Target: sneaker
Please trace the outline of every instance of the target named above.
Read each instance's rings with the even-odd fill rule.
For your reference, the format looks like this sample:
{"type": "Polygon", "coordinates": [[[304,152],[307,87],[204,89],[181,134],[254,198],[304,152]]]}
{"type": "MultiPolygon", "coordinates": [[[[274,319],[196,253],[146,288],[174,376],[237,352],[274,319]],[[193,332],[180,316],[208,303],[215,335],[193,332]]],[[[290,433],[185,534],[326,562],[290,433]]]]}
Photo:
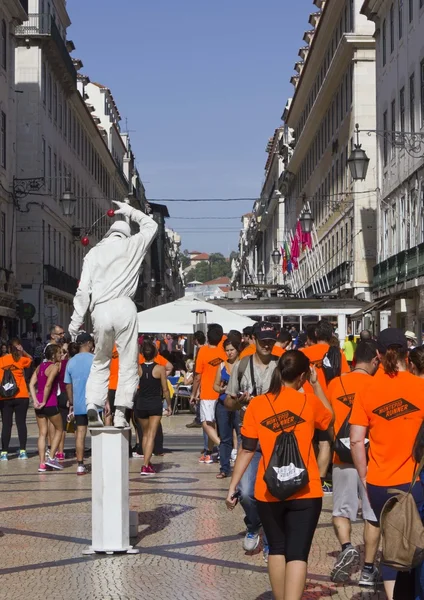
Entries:
{"type": "Polygon", "coordinates": [[[202,427],[201,423],[196,423],[198,422],[194,421],[193,422],[186,424],[186,428],[200,428],[202,427]]]}
{"type": "Polygon", "coordinates": [[[62,470],[64,467],[60,464],[59,463],[57,458],[48,458],[50,459],[46,460],[46,466],[57,470],[62,470]]]}
{"type": "Polygon", "coordinates": [[[206,458],[206,455],[202,454],[199,458],[199,463],[204,463],[206,458]]]}
{"type": "Polygon", "coordinates": [[[26,450],[20,450],[19,453],[18,459],[23,460],[27,460],[28,458],[28,456],[26,450]]]}
{"type": "Polygon", "coordinates": [[[350,576],[352,570],[359,562],[359,553],[353,546],[349,546],[344,550],[340,552],[337,558],[334,566],[331,572],[330,577],[331,581],[335,583],[341,583],[346,581],[350,576]]]}
{"type": "Polygon", "coordinates": [[[144,458],[144,454],[140,454],[136,451],[133,451],[132,453],[132,457],[135,458],[144,458]]]}
{"type": "Polygon", "coordinates": [[[233,448],[231,452],[231,455],[230,460],[233,462],[235,462],[237,457],[237,449],[233,448]]]}
{"type": "Polygon", "coordinates": [[[362,569],[360,578],[358,584],[362,587],[373,587],[382,583],[382,581],[379,570],[376,566],[371,573],[368,569],[362,569]]]}
{"type": "Polygon", "coordinates": [[[263,558],[265,563],[268,564],[269,552],[269,545],[264,543],[263,546],[263,558]]]}
{"type": "Polygon", "coordinates": [[[140,472],[140,475],[143,476],[147,476],[154,475],[155,473],[155,472],[150,465],[148,466],[143,466],[140,472]]]}
{"type": "Polygon", "coordinates": [[[252,552],[258,547],[260,540],[259,532],[247,532],[244,538],[243,543],[243,549],[247,552],[252,552]]]}
{"type": "Polygon", "coordinates": [[[38,472],[46,472],[47,470],[46,464],[44,463],[40,463],[38,470],[38,472]]]}
{"type": "Polygon", "coordinates": [[[57,460],[61,462],[63,462],[65,459],[65,454],[60,452],[57,452],[56,455],[57,460]]]}
{"type": "Polygon", "coordinates": [[[213,464],[214,462],[214,461],[211,455],[206,455],[205,454],[204,459],[202,462],[205,464],[213,464]]]}
{"type": "Polygon", "coordinates": [[[331,482],[328,482],[324,481],[323,485],[322,483],[322,488],[324,495],[331,495],[333,492],[333,487],[331,482]]]}
{"type": "Polygon", "coordinates": [[[154,468],[150,463],[148,467],[147,468],[147,469],[150,475],[154,475],[156,474],[156,470],[154,468]]]}
{"type": "Polygon", "coordinates": [[[46,448],[45,453],[45,457],[46,459],[50,458],[50,448],[46,448]]]}
{"type": "Polygon", "coordinates": [[[100,417],[99,413],[96,406],[93,404],[89,404],[87,407],[88,427],[102,427],[104,426],[103,422],[100,417]]]}
{"type": "Polygon", "coordinates": [[[0,455],[0,461],[8,461],[8,452],[6,451],[2,451],[0,455]]]}
{"type": "Polygon", "coordinates": [[[85,465],[78,465],[77,468],[77,475],[79,476],[84,475],[88,473],[87,469],[85,465]]]}
{"type": "Polygon", "coordinates": [[[114,427],[119,428],[125,428],[129,427],[129,425],[125,417],[125,413],[120,408],[116,408],[114,418],[114,422],[113,420],[114,427]]]}

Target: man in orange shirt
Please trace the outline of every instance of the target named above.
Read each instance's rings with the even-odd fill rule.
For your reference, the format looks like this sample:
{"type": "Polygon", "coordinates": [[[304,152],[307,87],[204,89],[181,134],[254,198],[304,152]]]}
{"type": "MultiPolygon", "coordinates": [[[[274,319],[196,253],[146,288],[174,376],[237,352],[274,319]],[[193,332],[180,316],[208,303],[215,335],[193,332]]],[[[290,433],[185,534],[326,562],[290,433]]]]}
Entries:
{"type": "Polygon", "coordinates": [[[254,355],[256,352],[256,344],[254,338],[254,333],[253,335],[254,327],[252,326],[248,326],[243,329],[243,333],[242,340],[245,346],[239,357],[240,361],[243,357],[254,355]]]}
{"type": "MultiPolygon", "coordinates": [[[[317,371],[318,380],[324,392],[327,393],[327,388],[329,381],[328,377],[332,366],[327,359],[327,354],[330,349],[330,341],[333,335],[333,328],[330,322],[326,320],[320,320],[316,327],[316,333],[317,343],[301,350],[310,360],[311,364],[315,366],[317,371]]],[[[325,431],[317,431],[316,440],[318,444],[318,455],[317,459],[321,477],[324,494],[328,495],[332,493],[332,488],[331,483],[327,482],[326,478],[331,459],[331,443],[332,439],[330,433],[325,431]]],[[[351,371],[343,353],[339,349],[340,357],[340,366],[335,371],[335,375],[339,375],[351,371]]],[[[310,393],[312,391],[309,383],[305,383],[305,392],[310,393]]]]}
{"type": "MultiPolygon", "coordinates": [[[[219,447],[220,441],[216,429],[215,409],[219,394],[214,390],[214,386],[217,370],[223,361],[227,358],[225,352],[219,347],[223,334],[223,329],[221,325],[217,324],[211,324],[208,328],[207,336],[208,344],[200,348],[196,358],[195,374],[190,402],[196,401],[199,389],[200,387],[200,418],[203,430],[213,444],[219,447]]],[[[212,457],[208,454],[201,458],[200,461],[210,465],[213,462],[212,457]]]]}
{"type": "Polygon", "coordinates": [[[346,439],[349,429],[346,424],[349,420],[355,400],[356,395],[360,393],[373,382],[373,377],[378,369],[379,363],[376,343],[371,340],[367,342],[359,342],[356,348],[355,357],[355,367],[351,372],[335,378],[328,384],[328,397],[333,409],[335,417],[334,427],[335,437],[340,439],[345,445],[345,452],[342,456],[344,463],[335,451],[333,458],[333,524],[336,535],[341,546],[341,551],[337,558],[330,577],[333,582],[342,583],[348,579],[353,568],[359,561],[359,553],[351,543],[351,523],[356,521],[360,498],[362,506],[362,515],[365,522],[364,529],[365,562],[358,585],[373,587],[378,576],[378,570],[374,566],[375,557],[378,549],[379,539],[379,532],[377,519],[370,505],[366,491],[360,480],[358,473],[349,454],[350,444],[346,439]]]}
{"type": "Polygon", "coordinates": [[[290,333],[286,330],[282,329],[277,336],[277,340],[274,345],[272,352],[273,355],[280,357],[284,354],[292,342],[292,337],[290,333]]]}

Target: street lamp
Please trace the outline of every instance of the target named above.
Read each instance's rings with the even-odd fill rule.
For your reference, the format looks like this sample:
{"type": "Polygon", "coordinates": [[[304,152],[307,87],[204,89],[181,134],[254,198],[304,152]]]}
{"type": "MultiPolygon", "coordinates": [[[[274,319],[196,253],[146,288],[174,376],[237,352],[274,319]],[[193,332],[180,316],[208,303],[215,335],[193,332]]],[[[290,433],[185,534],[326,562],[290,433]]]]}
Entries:
{"type": "Polygon", "coordinates": [[[304,210],[299,219],[301,227],[303,233],[308,234],[312,232],[313,224],[314,224],[314,220],[311,213],[309,209],[305,209],[307,210],[304,210]]]}
{"type": "Polygon", "coordinates": [[[257,273],[258,284],[261,285],[265,284],[264,283],[265,277],[264,273],[261,268],[260,268],[258,272],[257,273]]]}
{"type": "Polygon", "coordinates": [[[354,147],[348,160],[348,164],[351,172],[352,178],[355,181],[361,180],[365,180],[367,173],[370,160],[366,153],[362,148],[359,142],[359,126],[360,125],[356,124],[356,130],[357,142],[354,147]]]}
{"type": "Polygon", "coordinates": [[[271,256],[273,263],[275,267],[278,266],[278,265],[280,261],[281,255],[278,249],[276,247],[271,254],[271,256]]]}
{"type": "Polygon", "coordinates": [[[151,289],[155,289],[156,285],[156,280],[153,276],[150,281],[150,283],[151,289]]]}
{"type": "Polygon", "coordinates": [[[74,214],[76,208],[77,200],[75,196],[71,192],[69,184],[66,184],[66,187],[62,197],[61,197],[59,201],[62,207],[62,212],[65,217],[70,216],[74,214]]]}
{"type": "Polygon", "coordinates": [[[165,287],[162,286],[160,289],[160,294],[162,298],[165,296],[166,291],[165,287]]]}

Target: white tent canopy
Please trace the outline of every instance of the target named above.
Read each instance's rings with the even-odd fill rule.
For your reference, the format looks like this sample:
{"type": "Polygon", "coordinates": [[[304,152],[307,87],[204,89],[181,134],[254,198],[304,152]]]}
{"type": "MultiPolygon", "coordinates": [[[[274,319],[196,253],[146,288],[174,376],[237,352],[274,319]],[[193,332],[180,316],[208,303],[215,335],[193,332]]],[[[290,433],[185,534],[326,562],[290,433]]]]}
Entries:
{"type": "Polygon", "coordinates": [[[152,308],[142,312],[138,313],[138,329],[140,333],[151,333],[192,334],[195,330],[196,323],[205,322],[205,314],[207,323],[218,323],[224,328],[224,333],[228,333],[232,328],[240,331],[245,327],[254,325],[254,320],[210,303],[192,297],[190,298],[184,298],[152,308]]]}

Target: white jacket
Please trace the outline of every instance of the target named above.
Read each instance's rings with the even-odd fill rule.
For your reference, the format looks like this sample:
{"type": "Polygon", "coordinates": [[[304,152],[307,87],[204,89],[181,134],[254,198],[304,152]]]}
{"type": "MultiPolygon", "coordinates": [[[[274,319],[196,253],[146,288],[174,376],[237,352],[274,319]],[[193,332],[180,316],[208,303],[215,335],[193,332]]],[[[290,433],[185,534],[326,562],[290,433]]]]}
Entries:
{"type": "Polygon", "coordinates": [[[89,251],[84,260],[80,281],[74,300],[74,310],[71,320],[70,330],[77,331],[81,326],[88,308],[92,311],[96,305],[123,297],[133,298],[137,288],[141,265],[146,253],[156,234],[158,226],[154,220],[140,211],[133,208],[131,210],[130,219],[139,225],[140,229],[138,233],[127,238],[123,238],[112,235],[105,238],[89,251]]]}

